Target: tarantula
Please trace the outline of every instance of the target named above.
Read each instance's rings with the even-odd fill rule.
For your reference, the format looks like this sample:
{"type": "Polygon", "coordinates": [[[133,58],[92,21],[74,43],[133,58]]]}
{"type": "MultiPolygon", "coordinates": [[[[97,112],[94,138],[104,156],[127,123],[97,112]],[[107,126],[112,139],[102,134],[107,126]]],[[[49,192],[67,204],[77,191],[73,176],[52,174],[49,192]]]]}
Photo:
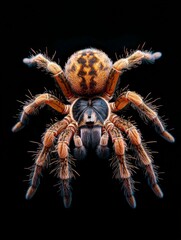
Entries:
{"type": "Polygon", "coordinates": [[[166,140],[170,142],[174,142],[174,137],[166,130],[162,120],[158,115],[157,111],[144,101],[142,96],[133,91],[123,91],[113,102],[113,97],[121,75],[125,71],[137,66],[145,61],[151,63],[161,57],[161,53],[139,50],[133,51],[124,58],[121,58],[113,63],[111,59],[101,50],[94,48],[88,48],[74,52],[70,57],[65,65],[64,70],[55,62],[51,60],[45,55],[40,53],[36,53],[28,58],[23,59],[24,63],[30,66],[34,65],[39,68],[44,69],[52,75],[58,85],[66,100],[65,102],[54,95],[46,92],[35,96],[31,101],[24,105],[19,120],[12,129],[14,133],[23,128],[27,123],[29,116],[42,106],[47,105],[54,109],[65,117],[58,120],[47,128],[42,138],[42,146],[36,157],[36,159],[30,179],[30,185],[26,194],[26,199],[31,199],[39,186],[42,170],[45,166],[49,155],[52,151],[53,145],[57,154],[58,162],[58,177],[61,182],[60,187],[64,205],[66,207],[71,207],[72,195],[70,182],[73,176],[73,171],[71,163],[72,159],[84,159],[91,151],[95,151],[99,157],[107,159],[111,149],[114,154],[114,164],[117,170],[116,176],[122,183],[126,200],[132,208],[136,208],[136,203],[134,195],[134,186],[132,178],[132,173],[127,156],[127,138],[137,155],[139,164],[145,171],[149,185],[158,198],[163,198],[163,193],[158,184],[158,178],[153,165],[153,159],[143,143],[141,134],[134,123],[125,119],[117,113],[129,104],[130,104],[140,112],[144,118],[149,121],[154,125],[157,132],[166,140]],[[74,146],[74,150],[69,148],[71,142],[74,146]]]}

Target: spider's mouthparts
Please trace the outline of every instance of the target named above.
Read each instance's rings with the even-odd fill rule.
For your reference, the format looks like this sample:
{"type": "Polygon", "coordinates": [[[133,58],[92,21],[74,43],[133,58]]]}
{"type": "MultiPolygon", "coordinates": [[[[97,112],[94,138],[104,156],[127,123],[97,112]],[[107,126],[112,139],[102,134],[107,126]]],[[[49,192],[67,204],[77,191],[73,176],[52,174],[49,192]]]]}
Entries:
{"type": "Polygon", "coordinates": [[[94,121],[87,121],[86,124],[88,127],[93,127],[94,125],[94,121]]]}

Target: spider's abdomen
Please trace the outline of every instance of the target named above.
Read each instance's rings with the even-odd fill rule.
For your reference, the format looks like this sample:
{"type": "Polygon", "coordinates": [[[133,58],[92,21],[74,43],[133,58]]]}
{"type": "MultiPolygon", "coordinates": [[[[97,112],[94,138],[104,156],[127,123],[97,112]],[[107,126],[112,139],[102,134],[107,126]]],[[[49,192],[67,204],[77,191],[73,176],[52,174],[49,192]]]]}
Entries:
{"type": "Polygon", "coordinates": [[[112,66],[112,62],[106,54],[100,50],[99,50],[92,48],[86,48],[88,49],[81,50],[76,52],[70,57],[65,66],[65,74],[68,81],[72,90],[76,95],[81,96],[94,96],[103,93],[107,80],[109,74],[112,66]]]}

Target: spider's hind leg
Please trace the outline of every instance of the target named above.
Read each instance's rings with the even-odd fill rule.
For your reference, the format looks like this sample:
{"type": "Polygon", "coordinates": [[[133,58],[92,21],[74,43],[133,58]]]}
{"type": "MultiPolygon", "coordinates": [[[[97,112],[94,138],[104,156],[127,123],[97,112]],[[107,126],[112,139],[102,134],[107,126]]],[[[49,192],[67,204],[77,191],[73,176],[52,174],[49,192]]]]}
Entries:
{"type": "Polygon", "coordinates": [[[56,62],[52,61],[46,56],[40,53],[33,56],[32,56],[29,58],[25,58],[24,57],[23,62],[29,66],[33,66],[34,65],[38,67],[39,68],[45,69],[48,72],[52,74],[54,78],[57,82],[67,100],[71,102],[75,99],[75,97],[72,92],[67,80],[62,69],[56,62]]]}

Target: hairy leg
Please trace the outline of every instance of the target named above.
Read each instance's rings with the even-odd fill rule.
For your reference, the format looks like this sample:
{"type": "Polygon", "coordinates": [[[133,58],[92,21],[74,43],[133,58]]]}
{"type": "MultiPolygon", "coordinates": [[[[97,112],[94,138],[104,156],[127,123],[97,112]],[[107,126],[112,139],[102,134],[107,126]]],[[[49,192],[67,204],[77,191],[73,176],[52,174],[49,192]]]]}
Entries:
{"type": "Polygon", "coordinates": [[[154,63],[155,60],[161,57],[161,53],[159,52],[152,53],[148,51],[142,51],[138,50],[129,55],[125,58],[122,58],[115,62],[112,67],[108,80],[105,91],[103,95],[103,96],[106,100],[110,100],[114,94],[117,83],[120,76],[124,71],[141,64],[144,61],[152,63],[154,63]]]}
{"type": "Polygon", "coordinates": [[[39,185],[41,176],[42,170],[46,163],[47,157],[54,142],[56,135],[57,137],[59,133],[66,128],[71,121],[71,117],[67,116],[61,121],[57,122],[48,128],[45,133],[42,140],[43,144],[43,146],[37,156],[34,169],[32,173],[31,181],[30,182],[30,186],[26,194],[26,199],[31,199],[35,193],[39,185]]]}
{"type": "Polygon", "coordinates": [[[38,66],[36,67],[42,68],[51,73],[57,82],[64,95],[69,102],[71,102],[75,99],[68,82],[61,67],[55,62],[53,62],[44,55],[42,54],[38,54],[29,58],[25,58],[24,57],[23,62],[29,66],[36,65],[38,66]]]}
{"type": "Polygon", "coordinates": [[[72,122],[72,123],[68,125],[66,129],[61,133],[59,137],[57,146],[57,150],[59,157],[60,163],[59,174],[60,182],[61,192],[63,199],[64,205],[66,208],[70,207],[72,198],[71,187],[70,189],[70,184],[69,184],[72,177],[72,172],[70,160],[69,149],[69,145],[72,138],[74,134],[77,130],[77,126],[75,122],[72,122]]]}
{"type": "Polygon", "coordinates": [[[117,177],[121,179],[123,184],[124,189],[124,193],[127,201],[132,208],[135,208],[136,206],[136,202],[134,196],[133,185],[133,181],[132,181],[130,169],[128,169],[128,166],[126,161],[125,152],[125,142],[122,135],[120,130],[116,127],[115,128],[114,124],[109,121],[106,121],[105,126],[106,129],[109,134],[114,145],[115,155],[116,153],[116,160],[115,158],[116,164],[117,164],[119,169],[117,177]]]}
{"type": "Polygon", "coordinates": [[[126,106],[127,104],[132,103],[144,117],[153,123],[157,132],[166,140],[170,142],[174,142],[174,137],[167,131],[166,130],[163,123],[159,117],[156,111],[152,109],[144,102],[142,97],[138,94],[134,92],[130,91],[127,91],[119,96],[116,100],[115,102],[110,103],[110,105],[112,112],[115,112],[120,110],[126,106]]]}
{"type": "Polygon", "coordinates": [[[148,182],[151,188],[156,195],[161,198],[162,196],[163,198],[163,194],[157,182],[157,177],[154,170],[152,161],[153,161],[151,156],[149,152],[148,152],[146,148],[145,149],[142,143],[141,136],[141,135],[134,125],[130,122],[123,119],[114,114],[111,114],[110,120],[114,123],[114,125],[120,129],[122,131],[126,133],[134,149],[136,154],[138,157],[138,161],[140,161],[141,165],[145,170],[146,175],[148,178],[148,182]]]}
{"type": "Polygon", "coordinates": [[[75,147],[74,150],[74,157],[79,160],[82,160],[86,158],[87,154],[87,152],[85,146],[84,146],[80,137],[77,133],[76,133],[73,138],[75,147]]]}
{"type": "Polygon", "coordinates": [[[108,159],[110,155],[110,152],[108,147],[109,135],[105,128],[102,128],[102,134],[99,145],[97,147],[96,151],[98,156],[103,159],[108,159]]]}
{"type": "Polygon", "coordinates": [[[41,94],[35,97],[35,99],[28,104],[23,107],[23,110],[21,114],[19,122],[15,124],[15,125],[12,129],[13,132],[16,132],[22,129],[27,123],[30,115],[36,112],[37,109],[38,111],[38,108],[46,104],[50,106],[57,111],[63,114],[67,114],[69,111],[70,105],[66,105],[59,100],[59,99],[52,95],[47,93],[43,93],[45,94],[41,94]]]}

